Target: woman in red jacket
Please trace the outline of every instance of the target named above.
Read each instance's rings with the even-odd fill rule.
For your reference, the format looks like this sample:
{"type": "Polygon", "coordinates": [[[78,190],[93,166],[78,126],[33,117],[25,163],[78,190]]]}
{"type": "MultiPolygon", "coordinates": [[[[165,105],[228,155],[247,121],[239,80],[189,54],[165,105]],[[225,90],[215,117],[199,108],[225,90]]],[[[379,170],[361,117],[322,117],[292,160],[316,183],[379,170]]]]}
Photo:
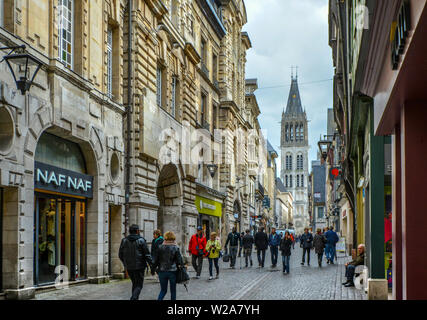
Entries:
{"type": "Polygon", "coordinates": [[[203,257],[207,254],[206,249],[206,242],[207,244],[206,238],[203,234],[203,229],[200,225],[197,229],[197,233],[192,236],[190,240],[188,252],[192,255],[192,265],[196,272],[196,278],[199,279],[201,274],[203,261],[203,257]]]}

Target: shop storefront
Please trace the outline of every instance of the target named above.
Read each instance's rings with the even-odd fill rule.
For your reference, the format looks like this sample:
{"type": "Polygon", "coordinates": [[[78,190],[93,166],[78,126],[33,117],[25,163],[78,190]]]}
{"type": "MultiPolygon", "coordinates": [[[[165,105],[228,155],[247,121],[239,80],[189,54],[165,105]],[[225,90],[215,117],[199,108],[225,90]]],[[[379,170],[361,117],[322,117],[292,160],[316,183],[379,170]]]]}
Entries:
{"type": "Polygon", "coordinates": [[[222,209],[222,202],[212,199],[196,195],[195,202],[196,207],[199,213],[199,219],[198,223],[203,227],[205,236],[209,238],[211,232],[216,232],[220,236],[221,223],[222,209]]]}
{"type": "Polygon", "coordinates": [[[34,223],[34,282],[36,286],[54,283],[58,273],[62,273],[70,281],[84,279],[87,275],[87,211],[88,199],[93,198],[93,176],[87,175],[85,159],[78,144],[45,132],[40,138],[36,149],[34,169],[35,208],[34,223]]]}

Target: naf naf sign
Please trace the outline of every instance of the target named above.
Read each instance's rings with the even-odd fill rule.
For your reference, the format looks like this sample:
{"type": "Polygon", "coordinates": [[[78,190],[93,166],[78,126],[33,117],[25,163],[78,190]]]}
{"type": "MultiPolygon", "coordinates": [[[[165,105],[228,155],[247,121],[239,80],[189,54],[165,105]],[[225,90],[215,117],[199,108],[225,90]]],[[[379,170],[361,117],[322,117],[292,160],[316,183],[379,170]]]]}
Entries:
{"type": "Polygon", "coordinates": [[[49,165],[39,162],[35,162],[34,187],[36,189],[41,189],[61,193],[89,198],[93,198],[93,177],[91,176],[68,170],[49,165]]]}

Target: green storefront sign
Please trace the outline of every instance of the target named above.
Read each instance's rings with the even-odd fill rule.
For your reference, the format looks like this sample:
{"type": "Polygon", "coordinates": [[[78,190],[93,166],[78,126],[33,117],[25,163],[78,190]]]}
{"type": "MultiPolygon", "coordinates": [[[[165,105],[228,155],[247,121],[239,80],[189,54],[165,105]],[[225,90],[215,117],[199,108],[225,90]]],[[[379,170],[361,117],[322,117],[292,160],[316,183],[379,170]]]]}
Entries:
{"type": "Polygon", "coordinates": [[[198,196],[196,196],[195,199],[195,204],[199,213],[213,216],[217,217],[221,217],[222,215],[222,203],[206,198],[198,196]]]}

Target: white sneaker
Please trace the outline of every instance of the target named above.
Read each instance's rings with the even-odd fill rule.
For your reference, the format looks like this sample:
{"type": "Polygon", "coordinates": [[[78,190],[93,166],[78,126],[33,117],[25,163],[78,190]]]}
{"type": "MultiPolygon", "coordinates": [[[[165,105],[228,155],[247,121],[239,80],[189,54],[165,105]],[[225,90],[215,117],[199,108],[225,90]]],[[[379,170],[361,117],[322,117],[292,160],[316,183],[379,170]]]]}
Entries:
{"type": "Polygon", "coordinates": [[[210,275],[209,280],[213,280],[213,277],[211,276],[210,275]]]}

